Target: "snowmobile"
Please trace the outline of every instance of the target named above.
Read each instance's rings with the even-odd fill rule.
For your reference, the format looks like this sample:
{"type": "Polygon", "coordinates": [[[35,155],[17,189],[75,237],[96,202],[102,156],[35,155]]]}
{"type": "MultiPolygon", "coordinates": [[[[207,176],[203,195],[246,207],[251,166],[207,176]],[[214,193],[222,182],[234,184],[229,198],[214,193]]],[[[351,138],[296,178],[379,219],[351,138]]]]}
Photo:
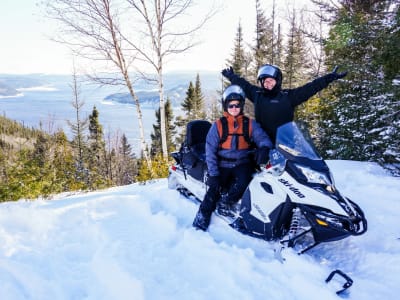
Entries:
{"type": "MultiPolygon", "coordinates": [[[[223,217],[234,228],[242,233],[268,241],[278,241],[281,248],[292,247],[300,254],[309,250],[321,243],[340,240],[350,236],[356,236],[365,233],[367,229],[367,221],[361,208],[355,203],[346,197],[341,195],[335,186],[333,177],[326,163],[317,153],[311,139],[307,133],[303,133],[298,124],[294,122],[290,122],[278,127],[275,148],[270,151],[270,160],[268,164],[259,168],[254,174],[252,180],[239,202],[239,209],[233,212],[234,217],[223,217]]],[[[168,184],[169,188],[176,189],[187,197],[193,197],[201,202],[206,192],[207,166],[205,160],[205,142],[207,133],[211,125],[207,120],[196,120],[188,123],[186,130],[186,137],[179,151],[172,153],[175,162],[169,169],[168,184]]]]}

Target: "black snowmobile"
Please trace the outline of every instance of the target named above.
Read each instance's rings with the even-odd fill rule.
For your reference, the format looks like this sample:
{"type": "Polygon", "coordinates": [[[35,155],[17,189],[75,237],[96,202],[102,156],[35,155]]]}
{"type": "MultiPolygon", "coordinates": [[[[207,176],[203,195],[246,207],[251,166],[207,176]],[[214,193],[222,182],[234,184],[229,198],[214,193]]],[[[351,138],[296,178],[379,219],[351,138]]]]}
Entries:
{"type": "MultiPolygon", "coordinates": [[[[340,240],[353,235],[360,235],[367,231],[367,221],[363,212],[357,204],[339,193],[334,184],[333,178],[325,161],[317,154],[310,139],[306,139],[296,123],[292,122],[283,125],[278,129],[275,149],[270,151],[270,163],[255,172],[252,180],[239,203],[240,209],[234,212],[235,217],[227,219],[231,226],[245,234],[269,241],[278,241],[282,247],[294,247],[299,254],[304,252],[323,242],[340,240]]],[[[201,202],[206,192],[207,167],[205,161],[205,142],[207,133],[211,125],[208,121],[197,120],[187,123],[186,139],[179,151],[172,153],[175,163],[170,167],[168,181],[169,188],[176,189],[186,196],[194,197],[201,202]]]]}

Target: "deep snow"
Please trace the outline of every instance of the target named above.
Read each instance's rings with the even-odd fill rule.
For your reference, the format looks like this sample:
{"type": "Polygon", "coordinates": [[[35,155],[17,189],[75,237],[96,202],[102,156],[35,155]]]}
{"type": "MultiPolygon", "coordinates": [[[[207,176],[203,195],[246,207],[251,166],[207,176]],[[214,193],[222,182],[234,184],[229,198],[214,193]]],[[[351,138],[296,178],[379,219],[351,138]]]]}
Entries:
{"type": "Polygon", "coordinates": [[[273,244],[243,235],[233,230],[219,218],[213,217],[208,233],[197,231],[190,227],[197,208],[197,204],[186,199],[176,191],[167,189],[167,179],[89,193],[72,195],[58,195],[52,200],[21,201],[0,203],[0,298],[9,300],[18,299],[158,299],[323,299],[339,299],[335,292],[345,282],[336,277],[328,284],[324,281],[331,271],[339,268],[355,280],[347,295],[347,299],[397,299],[400,292],[400,179],[389,176],[375,164],[350,161],[327,161],[335,177],[337,186],[341,192],[359,204],[366,214],[369,227],[366,234],[318,246],[306,254],[298,256],[291,248],[282,252],[286,260],[282,265],[274,256],[273,244]]]}

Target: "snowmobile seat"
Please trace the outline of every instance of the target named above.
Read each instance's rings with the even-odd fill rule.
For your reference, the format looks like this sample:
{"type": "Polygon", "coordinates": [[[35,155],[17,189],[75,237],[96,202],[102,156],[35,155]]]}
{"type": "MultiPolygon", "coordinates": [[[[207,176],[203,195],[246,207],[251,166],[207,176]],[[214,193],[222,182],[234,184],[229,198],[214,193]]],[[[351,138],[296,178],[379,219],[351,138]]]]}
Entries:
{"type": "Polygon", "coordinates": [[[195,120],[188,123],[186,129],[186,136],[184,141],[178,153],[172,154],[175,159],[187,172],[187,174],[200,181],[204,181],[205,174],[207,171],[207,167],[205,159],[205,150],[206,138],[208,131],[211,127],[211,123],[205,120],[195,120]]]}
{"type": "Polygon", "coordinates": [[[189,169],[194,167],[198,161],[205,162],[205,149],[206,137],[209,130],[211,126],[211,123],[205,120],[195,120],[188,122],[186,130],[186,137],[181,149],[182,155],[182,161],[185,166],[189,169]]]}
{"type": "Polygon", "coordinates": [[[209,130],[211,126],[211,123],[205,120],[195,120],[187,123],[186,140],[186,145],[188,145],[194,153],[203,158],[205,157],[205,149],[206,137],[209,130]]]}

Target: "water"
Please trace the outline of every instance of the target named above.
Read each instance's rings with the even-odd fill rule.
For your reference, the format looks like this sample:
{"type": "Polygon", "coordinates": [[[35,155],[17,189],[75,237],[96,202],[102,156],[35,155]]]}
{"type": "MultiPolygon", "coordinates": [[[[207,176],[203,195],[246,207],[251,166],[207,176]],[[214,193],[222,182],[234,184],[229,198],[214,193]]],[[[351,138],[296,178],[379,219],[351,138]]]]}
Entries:
{"type": "MultiPolygon", "coordinates": [[[[70,139],[72,135],[67,120],[75,123],[75,110],[72,104],[72,90],[68,82],[57,82],[45,87],[18,90],[23,94],[16,97],[6,97],[0,98],[0,113],[11,119],[21,122],[28,127],[41,128],[46,131],[52,133],[59,128],[63,129],[70,139]]],[[[118,92],[124,92],[126,91],[116,87],[106,87],[100,88],[93,85],[81,85],[80,101],[82,99],[85,103],[81,110],[81,119],[89,116],[95,105],[99,113],[99,119],[106,137],[118,134],[119,138],[124,132],[136,155],[140,153],[140,140],[139,125],[137,117],[136,108],[133,104],[124,104],[102,100],[108,95],[118,92]]],[[[142,107],[142,114],[144,125],[144,132],[147,143],[150,143],[150,135],[153,129],[152,124],[155,124],[155,111],[158,107],[148,106],[142,107]]]]}

